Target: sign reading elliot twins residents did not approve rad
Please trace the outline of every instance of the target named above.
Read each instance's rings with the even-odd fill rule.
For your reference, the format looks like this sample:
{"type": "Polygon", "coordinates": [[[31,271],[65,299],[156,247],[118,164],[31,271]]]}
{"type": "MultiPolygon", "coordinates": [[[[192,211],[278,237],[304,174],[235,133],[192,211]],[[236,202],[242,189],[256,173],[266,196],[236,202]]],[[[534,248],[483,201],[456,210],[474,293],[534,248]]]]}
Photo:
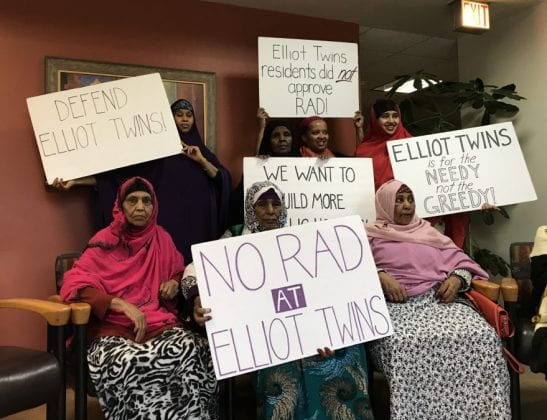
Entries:
{"type": "Polygon", "coordinates": [[[317,115],[324,117],[353,117],[355,110],[359,109],[358,47],[355,43],[279,38],[258,37],[258,54],[259,104],[273,117],[303,117],[317,115]]]}
{"type": "Polygon", "coordinates": [[[279,229],[194,245],[192,251],[202,306],[211,308],[212,320],[206,323],[207,333],[217,378],[222,379],[317,354],[317,348],[329,347],[333,350],[391,335],[392,326],[363,225],[359,216],[350,216],[326,221],[279,229]]]}
{"type": "Polygon", "coordinates": [[[413,190],[416,202],[416,213],[421,217],[427,217],[468,211],[478,209],[485,203],[499,206],[536,200],[537,198],[512,122],[506,122],[484,126],[392,141],[387,145],[395,177],[406,184],[413,190]]]}
{"type": "Polygon", "coordinates": [[[68,180],[163,157],[179,153],[181,149],[179,137],[159,73],[154,73],[28,98],[27,103],[43,167],[49,184],[57,177],[68,180]]]}

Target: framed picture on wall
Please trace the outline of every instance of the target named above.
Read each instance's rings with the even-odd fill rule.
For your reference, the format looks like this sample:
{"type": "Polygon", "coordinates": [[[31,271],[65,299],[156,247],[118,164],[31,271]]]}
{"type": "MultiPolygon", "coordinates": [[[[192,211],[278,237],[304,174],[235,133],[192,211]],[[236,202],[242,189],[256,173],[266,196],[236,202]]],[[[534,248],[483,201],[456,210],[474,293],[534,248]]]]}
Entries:
{"type": "Polygon", "coordinates": [[[215,105],[216,101],[216,78],[214,73],[126,64],[93,61],[54,57],[45,57],[45,83],[46,93],[54,92],[87,86],[98,83],[106,82],[121,78],[154,73],[160,73],[169,103],[173,103],[176,99],[185,98],[193,104],[195,115],[195,121],[205,143],[210,150],[216,152],[216,135],[215,131],[216,121],[215,105]]]}

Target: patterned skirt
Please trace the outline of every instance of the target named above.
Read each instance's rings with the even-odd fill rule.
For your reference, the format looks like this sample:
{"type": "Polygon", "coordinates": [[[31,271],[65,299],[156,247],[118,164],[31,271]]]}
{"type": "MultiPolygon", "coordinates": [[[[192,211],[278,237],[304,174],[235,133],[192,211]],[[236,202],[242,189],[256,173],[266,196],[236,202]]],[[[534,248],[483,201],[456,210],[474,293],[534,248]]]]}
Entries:
{"type": "Polygon", "coordinates": [[[369,349],[374,364],[386,377],[389,384],[391,419],[511,419],[509,395],[510,391],[509,373],[502,352],[501,342],[494,330],[480,315],[467,305],[460,303],[445,304],[439,303],[433,290],[423,295],[411,298],[404,304],[387,303],[394,329],[392,336],[369,343],[369,349]]]}
{"type": "Polygon", "coordinates": [[[199,336],[180,327],[174,327],[146,342],[141,344],[125,338],[114,336],[104,337],[94,340],[88,348],[87,356],[90,376],[98,396],[101,407],[107,419],[217,419],[217,386],[209,350],[206,340],[199,336]]]}
{"type": "Polygon", "coordinates": [[[366,360],[364,345],[355,345],[347,348],[336,350],[334,357],[323,358],[316,356],[264,369],[257,372],[255,376],[255,384],[257,395],[257,419],[286,420],[314,420],[323,419],[354,420],[358,419],[362,420],[373,419],[368,393],[366,360]]]}

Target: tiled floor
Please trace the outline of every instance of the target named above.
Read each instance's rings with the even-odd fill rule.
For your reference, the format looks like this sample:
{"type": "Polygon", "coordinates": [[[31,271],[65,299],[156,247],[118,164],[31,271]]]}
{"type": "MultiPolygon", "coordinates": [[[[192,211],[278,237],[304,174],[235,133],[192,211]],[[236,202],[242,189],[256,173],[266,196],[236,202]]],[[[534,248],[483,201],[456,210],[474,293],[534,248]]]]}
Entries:
{"type": "MultiPolygon", "coordinates": [[[[522,420],[535,420],[543,418],[547,418],[547,382],[544,375],[540,374],[534,374],[527,369],[525,374],[521,375],[521,400],[522,420]]],[[[248,381],[243,380],[238,384],[238,388],[241,392],[235,401],[234,416],[234,420],[252,420],[254,417],[254,400],[253,396],[249,394],[252,390],[248,381]]],[[[45,419],[45,405],[40,407],[13,415],[4,418],[7,420],[38,420],[45,419]]],[[[97,401],[95,398],[88,398],[88,420],[104,420],[97,401]]],[[[67,392],[67,420],[73,420],[73,392],[69,389],[67,392]]],[[[376,420],[387,420],[388,418],[385,405],[376,411],[376,420]]]]}

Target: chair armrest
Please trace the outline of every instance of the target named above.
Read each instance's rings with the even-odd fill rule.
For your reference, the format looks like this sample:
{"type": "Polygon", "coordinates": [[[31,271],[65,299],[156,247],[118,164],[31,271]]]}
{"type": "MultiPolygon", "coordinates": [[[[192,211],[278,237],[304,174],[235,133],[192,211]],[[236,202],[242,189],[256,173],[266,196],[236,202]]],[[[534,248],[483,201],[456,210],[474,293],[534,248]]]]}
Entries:
{"type": "Polygon", "coordinates": [[[48,300],[52,302],[67,304],[71,307],[71,321],[73,324],[80,325],[88,324],[91,312],[91,307],[88,303],[80,302],[66,303],[61,299],[60,295],[56,294],[49,297],[48,300]]]}
{"type": "Polygon", "coordinates": [[[88,303],[80,302],[69,303],[71,310],[71,320],[73,324],[78,325],[83,325],[88,324],[90,316],[91,311],[91,307],[88,303]]]}
{"type": "Polygon", "coordinates": [[[484,280],[472,280],[472,288],[474,289],[491,300],[495,302],[498,300],[500,291],[500,286],[496,283],[484,280]]]}
{"type": "Polygon", "coordinates": [[[11,299],[0,299],[0,308],[11,308],[25,310],[34,312],[42,316],[51,326],[60,326],[68,324],[71,314],[71,309],[69,305],[49,301],[45,300],[25,298],[15,298],[11,299]]]}
{"type": "Polygon", "coordinates": [[[507,278],[502,278],[501,283],[501,290],[504,302],[518,302],[518,285],[517,281],[513,278],[505,277],[507,278]]]}

